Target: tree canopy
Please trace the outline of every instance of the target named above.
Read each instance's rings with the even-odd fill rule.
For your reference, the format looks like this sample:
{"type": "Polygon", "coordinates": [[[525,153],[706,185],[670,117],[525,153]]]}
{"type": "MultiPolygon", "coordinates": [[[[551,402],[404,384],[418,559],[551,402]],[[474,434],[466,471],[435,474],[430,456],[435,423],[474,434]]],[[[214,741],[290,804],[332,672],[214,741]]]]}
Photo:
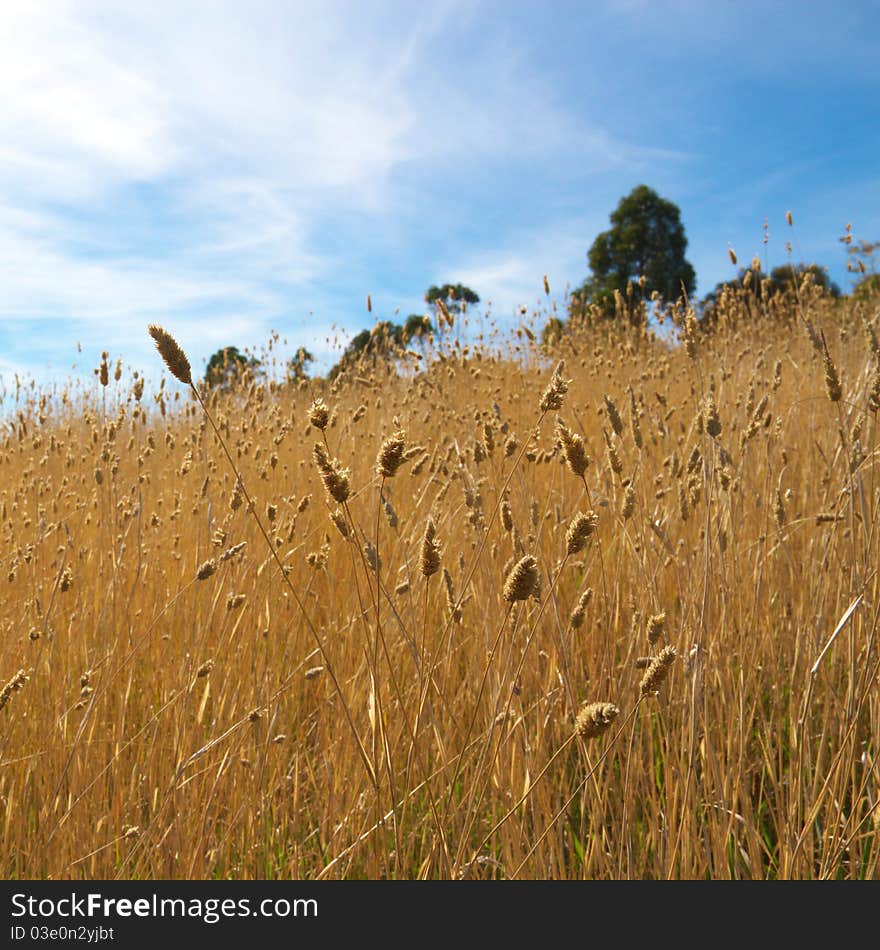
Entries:
{"type": "Polygon", "coordinates": [[[390,359],[396,350],[400,350],[415,337],[420,337],[425,333],[430,331],[430,324],[425,317],[411,315],[402,326],[392,321],[381,321],[371,330],[363,330],[352,338],[336,365],[331,369],[327,377],[332,380],[342,371],[353,366],[362,360],[390,359]]]}
{"type": "Polygon", "coordinates": [[[856,285],[853,289],[853,296],[855,300],[868,302],[880,296],[880,274],[876,273],[866,274],[856,285]]]}
{"type": "Polygon", "coordinates": [[[784,298],[802,287],[805,276],[809,275],[810,283],[832,297],[840,297],[840,289],[828,276],[828,272],[817,264],[783,264],[766,274],[757,259],[748,267],[742,267],[734,279],[720,281],[700,302],[700,321],[706,329],[715,326],[720,313],[719,306],[725,298],[729,301],[727,313],[728,317],[735,314],[738,318],[753,319],[762,316],[792,313],[788,308],[779,309],[773,303],[784,302],[784,298]]]}
{"type": "Polygon", "coordinates": [[[768,302],[771,297],[792,292],[795,286],[800,287],[805,275],[809,274],[812,284],[831,296],[837,298],[840,294],[839,287],[829,278],[826,270],[817,264],[780,265],[772,270],[768,276],[755,261],[751,266],[739,270],[736,279],[719,282],[700,302],[702,320],[707,326],[715,320],[717,307],[725,293],[733,294],[746,308],[747,314],[754,317],[761,313],[761,301],[768,302]]]}
{"type": "Polygon", "coordinates": [[[293,381],[298,382],[306,378],[308,365],[314,361],[314,356],[304,347],[299,347],[294,355],[288,362],[288,374],[293,381]]]}
{"type": "Polygon", "coordinates": [[[254,357],[241,353],[236,346],[226,346],[215,352],[208,360],[204,378],[206,383],[211,386],[219,386],[223,388],[228,388],[241,378],[246,370],[255,371],[260,365],[260,361],[254,357]]]}
{"type": "Polygon", "coordinates": [[[810,275],[814,284],[835,298],[840,296],[840,289],[837,284],[830,280],[826,269],[815,263],[809,264],[802,264],[793,265],[783,265],[773,268],[770,273],[771,293],[779,293],[795,289],[795,281],[800,284],[806,274],[810,275]]]}
{"type": "Polygon", "coordinates": [[[403,343],[408,344],[412,342],[421,343],[429,337],[432,331],[432,325],[429,317],[418,314],[410,314],[406,319],[402,327],[401,339],[403,343]]]}
{"type": "Polygon", "coordinates": [[[447,283],[440,286],[433,285],[426,291],[425,301],[429,304],[443,303],[447,310],[459,313],[463,311],[466,305],[479,303],[480,299],[479,295],[470,288],[460,283],[455,284],[447,283]]]}
{"type": "MultiPolygon", "coordinates": [[[[351,339],[339,360],[330,370],[328,378],[333,380],[344,370],[350,368],[363,360],[390,360],[405,347],[412,345],[423,347],[426,342],[431,339],[434,328],[430,316],[412,313],[408,315],[402,325],[390,320],[380,321],[370,330],[362,330],[351,339]]],[[[441,305],[448,313],[462,313],[467,304],[477,304],[480,299],[478,294],[470,288],[460,283],[454,284],[448,283],[441,286],[432,285],[425,293],[425,300],[428,304],[441,305]]]]}
{"type": "Polygon", "coordinates": [[[630,294],[638,300],[648,298],[655,292],[666,300],[675,300],[684,290],[688,296],[694,292],[696,281],[694,269],[685,256],[687,240],[678,207],[645,185],[640,185],[621,200],[610,216],[611,228],[597,236],[588,253],[588,260],[592,274],[574,294],[575,304],[594,303],[610,314],[614,312],[614,293],[630,294]]]}

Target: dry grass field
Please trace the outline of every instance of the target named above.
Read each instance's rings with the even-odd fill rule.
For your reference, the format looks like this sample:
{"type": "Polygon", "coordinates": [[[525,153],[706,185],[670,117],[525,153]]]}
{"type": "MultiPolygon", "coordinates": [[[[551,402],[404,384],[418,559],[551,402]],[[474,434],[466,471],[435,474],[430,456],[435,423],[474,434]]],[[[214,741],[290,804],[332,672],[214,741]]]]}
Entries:
{"type": "Polygon", "coordinates": [[[228,392],[188,386],[186,359],[160,329],[153,376],[170,366],[160,390],[109,361],[88,392],[6,388],[0,456],[0,873],[6,878],[553,878],[877,878],[880,874],[880,585],[879,360],[876,302],[832,301],[806,285],[756,314],[751,297],[727,295],[711,334],[679,307],[680,343],[628,326],[582,322],[553,342],[522,328],[505,358],[487,341],[456,345],[449,327],[425,353],[351,367],[334,382],[244,382],[228,392]]]}

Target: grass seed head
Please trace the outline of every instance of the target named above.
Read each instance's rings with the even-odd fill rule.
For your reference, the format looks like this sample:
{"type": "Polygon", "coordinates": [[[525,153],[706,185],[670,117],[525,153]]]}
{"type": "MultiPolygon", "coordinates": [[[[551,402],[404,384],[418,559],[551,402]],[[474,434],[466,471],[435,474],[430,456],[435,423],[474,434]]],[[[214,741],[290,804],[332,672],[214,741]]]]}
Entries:
{"type": "Polygon", "coordinates": [[[210,578],[215,572],[217,567],[216,562],[213,558],[202,563],[198,569],[197,574],[197,580],[201,581],[210,578]]]}
{"type": "Polygon", "coordinates": [[[394,477],[404,461],[405,445],[405,432],[399,428],[394,434],[384,440],[377,457],[376,470],[378,474],[384,478],[394,477]]]}
{"type": "Polygon", "coordinates": [[[564,361],[560,361],[554,370],[552,377],[542,396],[539,406],[542,412],[557,411],[562,407],[564,397],[568,390],[570,381],[563,378],[562,373],[564,366],[564,361]]]}
{"type": "Polygon", "coordinates": [[[349,526],[342,509],[336,508],[331,514],[331,519],[339,532],[344,539],[348,540],[350,536],[349,526]]]}
{"type": "Polygon", "coordinates": [[[505,582],[503,589],[504,599],[511,604],[518,601],[523,601],[540,592],[540,581],[536,558],[530,555],[526,555],[512,568],[505,582]]]}
{"type": "Polygon", "coordinates": [[[679,509],[681,520],[685,522],[688,520],[690,508],[688,497],[688,493],[683,482],[680,481],[678,485],[678,493],[679,509]]]}
{"type": "Polygon", "coordinates": [[[576,606],[570,616],[570,624],[573,629],[578,629],[582,626],[587,608],[592,598],[593,592],[592,588],[586,588],[580,597],[576,606]]]}
{"type": "Polygon", "coordinates": [[[610,423],[616,435],[621,436],[623,429],[623,423],[617,407],[607,394],[603,394],[603,398],[610,423]]]}
{"type": "Polygon", "coordinates": [[[311,426],[323,432],[328,426],[330,419],[330,409],[322,399],[316,399],[312,404],[309,411],[309,421],[311,426]]]}
{"type": "Polygon", "coordinates": [[[640,695],[644,697],[657,692],[667,677],[671,667],[677,656],[677,650],[672,646],[666,646],[653,658],[640,683],[640,695]]]}
{"type": "Polygon", "coordinates": [[[511,507],[507,498],[503,498],[501,505],[501,519],[503,528],[507,532],[513,531],[514,525],[511,507]]]}
{"type": "Polygon", "coordinates": [[[350,470],[342,467],[340,462],[336,459],[330,459],[322,442],[316,442],[313,451],[313,455],[326,491],[331,498],[339,504],[343,504],[348,498],[350,494],[350,470]]]}
{"type": "Polygon", "coordinates": [[[703,409],[703,421],[707,434],[714,439],[721,433],[722,428],[716,404],[713,397],[710,393],[706,398],[703,409]]]}
{"type": "Polygon", "coordinates": [[[689,308],[685,317],[684,332],[684,336],[685,350],[687,355],[691,360],[695,360],[697,355],[697,346],[698,324],[693,308],[689,308]]]}
{"type": "Polygon", "coordinates": [[[833,402],[839,402],[842,396],[842,388],[838,372],[829,352],[827,346],[823,339],[823,358],[825,373],[825,379],[826,389],[829,399],[833,402]]]}
{"type": "Polygon", "coordinates": [[[575,723],[575,733],[585,739],[595,738],[607,730],[620,713],[619,708],[610,702],[593,702],[582,706],[577,715],[575,723]]]}
{"type": "Polygon", "coordinates": [[[775,492],[774,515],[777,527],[780,531],[785,526],[786,520],[786,513],[781,489],[777,488],[775,492]]]}
{"type": "Polygon", "coordinates": [[[365,538],[363,550],[366,561],[372,571],[377,573],[381,568],[381,559],[378,554],[374,545],[367,539],[365,538]]]}
{"type": "Polygon", "coordinates": [[[638,449],[643,449],[643,438],[640,423],[640,415],[634,392],[630,388],[630,416],[631,430],[634,443],[638,449]]]}
{"type": "Polygon", "coordinates": [[[19,669],[0,691],[0,710],[2,710],[8,702],[13,692],[20,690],[30,678],[23,669],[19,669]]]}
{"type": "Polygon", "coordinates": [[[223,563],[234,557],[244,549],[248,542],[244,541],[232,546],[222,553],[219,559],[219,563],[223,563]]]}
{"type": "Polygon", "coordinates": [[[635,511],[635,492],[632,484],[628,484],[625,489],[621,512],[622,518],[627,521],[635,511]]]}
{"type": "Polygon", "coordinates": [[[880,359],[875,364],[871,388],[868,395],[868,407],[870,411],[876,415],[880,409],[880,359]]]}
{"type": "Polygon", "coordinates": [[[172,336],[159,325],[149,324],[148,331],[155,342],[159,353],[172,375],[184,384],[193,386],[190,364],[183,350],[172,336]]]}
{"type": "Polygon", "coordinates": [[[583,440],[580,435],[567,428],[563,423],[561,419],[557,419],[556,430],[556,435],[565,455],[567,465],[572,473],[578,477],[582,477],[590,463],[585,448],[583,440]]]}
{"type": "Polygon", "coordinates": [[[646,628],[647,636],[649,643],[653,646],[658,641],[665,631],[666,617],[665,610],[648,618],[646,628]]]}
{"type": "Polygon", "coordinates": [[[598,523],[598,517],[595,512],[591,511],[587,515],[579,511],[573,518],[566,532],[566,548],[568,556],[579,553],[584,547],[588,538],[594,531],[598,523]]]}
{"type": "Polygon", "coordinates": [[[448,609],[449,609],[451,618],[454,623],[460,624],[462,620],[462,613],[461,606],[457,604],[452,577],[448,570],[444,566],[443,571],[443,577],[448,609]]]}
{"type": "Polygon", "coordinates": [[[426,525],[423,537],[420,560],[420,571],[426,578],[431,576],[439,570],[441,556],[439,543],[436,538],[436,529],[433,518],[429,516],[426,525]]]}
{"type": "Polygon", "coordinates": [[[603,434],[608,452],[609,465],[614,474],[620,476],[623,470],[623,464],[615,445],[610,436],[608,435],[607,430],[603,429],[603,434]]]}

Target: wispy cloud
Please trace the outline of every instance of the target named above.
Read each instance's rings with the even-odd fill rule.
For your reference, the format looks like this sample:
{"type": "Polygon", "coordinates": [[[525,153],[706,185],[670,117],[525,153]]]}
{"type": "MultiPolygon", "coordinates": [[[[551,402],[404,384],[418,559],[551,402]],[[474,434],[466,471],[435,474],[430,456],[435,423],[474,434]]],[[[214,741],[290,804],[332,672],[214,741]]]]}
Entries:
{"type": "MultiPolygon", "coordinates": [[[[586,250],[621,195],[642,180],[696,210],[689,233],[711,241],[712,193],[741,189],[757,177],[753,163],[740,173],[734,148],[726,158],[729,100],[698,100],[696,89],[705,79],[713,97],[724,77],[708,70],[698,21],[683,4],[659,15],[651,4],[566,5],[565,15],[514,2],[444,0],[422,8],[399,2],[288,3],[275,0],[114,4],[99,0],[8,0],[0,6],[0,32],[6,39],[0,73],[0,343],[9,360],[30,332],[33,352],[55,360],[76,337],[86,345],[123,348],[133,361],[149,355],[142,325],[152,319],[194,331],[202,358],[213,345],[259,343],[273,326],[317,343],[328,325],[364,326],[367,291],[388,310],[417,308],[427,283],[458,279],[472,284],[500,315],[538,300],[545,271],[555,291],[586,276],[586,250]],[[720,151],[726,163],[720,173],[711,164],[720,151]]],[[[778,200],[781,184],[768,178],[751,207],[778,200]]],[[[722,42],[736,45],[751,27],[732,24],[722,42]]],[[[704,6],[722,28],[731,16],[704,6]]],[[[816,62],[820,46],[813,44],[803,61],[816,62]]]]}
{"type": "MultiPolygon", "coordinates": [[[[483,44],[483,57],[463,58],[455,71],[444,61],[443,42],[468,22],[468,7],[459,3],[435,4],[427,17],[413,17],[405,7],[366,10],[359,4],[307,9],[274,3],[192,6],[160,2],[146,8],[64,3],[3,5],[0,26],[14,40],[0,67],[0,80],[8,93],[0,109],[0,171],[7,186],[0,211],[0,251],[6,264],[0,321],[58,321],[97,338],[112,330],[115,342],[135,344],[135,327],[146,319],[204,320],[200,344],[210,346],[237,330],[256,337],[285,316],[293,290],[305,308],[319,306],[330,319],[340,315],[328,285],[344,270],[357,270],[360,249],[335,245],[322,230],[334,218],[344,233],[357,213],[381,222],[382,214],[411,201],[412,191],[395,192],[392,179],[398,170],[421,168],[421,176],[459,175],[466,147],[473,177],[488,165],[578,146],[599,168],[620,161],[627,151],[600,131],[581,129],[502,33],[483,44]]],[[[439,197],[423,178],[418,201],[426,218],[439,197]]]]}
{"type": "Polygon", "coordinates": [[[179,156],[166,117],[169,94],[120,60],[107,35],[83,22],[80,9],[63,0],[57,3],[4,3],[0,9],[0,30],[6,38],[0,66],[0,86],[4,91],[0,120],[0,135],[6,144],[0,153],[0,166],[7,186],[18,185],[37,197],[74,202],[91,198],[122,181],[151,180],[170,169],[179,156]]]}
{"type": "Polygon", "coordinates": [[[586,263],[587,237],[608,224],[598,219],[578,218],[549,223],[539,228],[515,233],[502,243],[473,257],[450,258],[438,273],[453,274],[455,279],[479,291],[483,306],[490,306],[494,315],[503,321],[524,307],[531,311],[536,305],[548,304],[542,280],[546,274],[551,291],[551,298],[561,302],[571,287],[571,275],[579,275],[578,283],[587,276],[588,268],[586,263]]]}

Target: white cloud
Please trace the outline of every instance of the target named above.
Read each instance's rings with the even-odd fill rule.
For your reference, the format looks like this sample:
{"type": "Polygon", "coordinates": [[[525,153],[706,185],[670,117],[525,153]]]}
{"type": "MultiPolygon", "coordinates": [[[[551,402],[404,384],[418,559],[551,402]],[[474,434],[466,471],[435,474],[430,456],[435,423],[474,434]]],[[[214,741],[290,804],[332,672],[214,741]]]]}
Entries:
{"type": "MultiPolygon", "coordinates": [[[[60,353],[78,337],[91,346],[129,347],[133,358],[147,355],[143,326],[153,319],[194,337],[200,357],[225,343],[259,343],[273,326],[298,322],[298,333],[313,352],[327,350],[314,319],[358,319],[345,308],[372,288],[343,285],[374,279],[366,263],[382,249],[407,250],[419,218],[431,221],[455,182],[482,182],[499,168],[517,168],[533,184],[576,154],[581,175],[681,157],[622,140],[588,124],[560,102],[514,32],[484,29],[479,6],[453,0],[422,9],[408,4],[238,2],[223,0],[207,3],[6,0],[0,7],[0,33],[9,38],[0,61],[0,281],[0,326],[33,327],[35,338],[53,325],[52,340],[37,340],[45,352],[60,353]]],[[[568,274],[582,275],[593,222],[566,222],[561,231],[521,232],[475,254],[465,247],[436,277],[470,282],[503,315],[539,299],[543,272],[560,295],[568,274]]]]}
{"type": "Polygon", "coordinates": [[[0,319],[20,320],[36,316],[63,319],[80,316],[99,322],[113,322],[142,313],[160,314],[201,306],[233,297],[249,298],[256,310],[272,303],[271,293],[239,277],[219,273],[212,278],[161,261],[116,259],[110,265],[97,259],[81,260],[68,257],[45,239],[27,237],[23,231],[9,232],[0,226],[0,255],[5,263],[3,295],[0,299],[0,319]]]}
{"type": "Polygon", "coordinates": [[[176,149],[164,116],[167,104],[161,89],[114,57],[109,38],[79,21],[75,5],[62,3],[8,2],[0,6],[0,30],[6,39],[0,65],[0,86],[4,91],[0,115],[0,137],[6,144],[0,152],[0,168],[7,183],[26,187],[33,195],[84,201],[120,180],[146,180],[162,174],[176,161],[176,149]]]}
{"type": "Polygon", "coordinates": [[[480,294],[482,306],[491,303],[492,312],[501,319],[512,316],[523,305],[531,311],[536,305],[544,306],[548,303],[543,286],[543,276],[547,276],[552,298],[560,307],[567,292],[574,288],[567,285],[573,274],[579,282],[588,275],[586,252],[593,235],[608,223],[597,217],[593,219],[569,219],[516,233],[497,247],[472,257],[451,258],[439,271],[434,282],[441,283],[447,279],[438,274],[451,275],[480,294]]]}
{"type": "Polygon", "coordinates": [[[342,8],[304,10],[284,4],[208,4],[181,9],[178,3],[108,6],[35,2],[0,4],[0,32],[11,38],[0,61],[0,177],[0,243],[5,267],[0,319],[81,315],[100,322],[133,314],[158,314],[236,300],[252,311],[283,312],[280,286],[307,286],[332,271],[333,261],[309,249],[310,234],[327,203],[376,208],[389,171],[410,155],[413,117],[405,84],[388,68],[378,35],[357,43],[342,8]]]}

